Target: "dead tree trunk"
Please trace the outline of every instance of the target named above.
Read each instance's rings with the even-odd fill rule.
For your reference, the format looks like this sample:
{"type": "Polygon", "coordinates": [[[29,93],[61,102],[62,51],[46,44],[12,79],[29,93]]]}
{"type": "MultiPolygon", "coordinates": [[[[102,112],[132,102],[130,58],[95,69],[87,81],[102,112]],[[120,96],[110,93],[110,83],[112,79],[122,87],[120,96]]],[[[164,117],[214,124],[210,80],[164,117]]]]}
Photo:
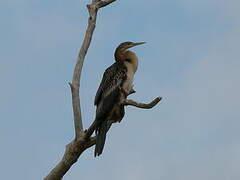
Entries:
{"type": "MultiPolygon", "coordinates": [[[[91,42],[94,30],[95,29],[98,10],[112,3],[117,0],[108,0],[104,1],[100,0],[92,0],[91,4],[88,4],[87,7],[89,13],[88,24],[84,39],[79,54],[77,58],[77,62],[74,70],[72,82],[68,84],[71,86],[72,98],[72,104],[74,116],[75,138],[66,147],[63,157],[60,161],[49,173],[43,180],[61,180],[63,177],[71,167],[78,159],[83,152],[87,149],[94,145],[95,145],[96,139],[95,137],[91,137],[95,129],[96,122],[93,122],[91,126],[86,130],[84,130],[83,125],[81,113],[80,100],[79,91],[81,74],[84,61],[86,55],[91,42]]],[[[162,98],[158,97],[148,104],[139,103],[132,100],[127,100],[123,102],[125,106],[129,105],[134,106],[140,108],[151,108],[155,106],[162,98]]]]}

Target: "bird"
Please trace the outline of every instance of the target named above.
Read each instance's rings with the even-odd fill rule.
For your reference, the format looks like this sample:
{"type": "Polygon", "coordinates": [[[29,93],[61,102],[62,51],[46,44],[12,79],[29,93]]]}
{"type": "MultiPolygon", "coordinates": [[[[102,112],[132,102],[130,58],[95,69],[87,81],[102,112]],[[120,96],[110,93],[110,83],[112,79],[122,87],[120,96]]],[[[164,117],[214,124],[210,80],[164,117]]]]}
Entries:
{"type": "Polygon", "coordinates": [[[114,54],[115,62],[111,66],[106,69],[103,75],[100,85],[98,89],[94,100],[94,104],[96,107],[96,114],[95,118],[96,126],[95,130],[96,138],[96,142],[94,154],[95,157],[102,154],[106,138],[107,131],[108,131],[112,123],[121,122],[125,114],[124,105],[121,103],[123,99],[133,91],[133,81],[134,75],[137,70],[138,66],[138,58],[135,53],[129,50],[129,48],[140,45],[144,44],[146,42],[122,42],[116,49],[114,54]]]}

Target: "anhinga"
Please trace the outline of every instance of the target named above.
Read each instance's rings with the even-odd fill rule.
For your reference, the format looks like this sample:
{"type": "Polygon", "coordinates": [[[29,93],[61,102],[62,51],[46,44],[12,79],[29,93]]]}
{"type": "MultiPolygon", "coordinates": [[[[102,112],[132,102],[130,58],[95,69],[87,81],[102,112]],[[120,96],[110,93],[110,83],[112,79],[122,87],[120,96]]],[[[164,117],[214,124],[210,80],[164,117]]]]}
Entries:
{"type": "Polygon", "coordinates": [[[102,153],[105,142],[107,132],[111,124],[115,122],[120,122],[124,116],[124,105],[121,104],[121,100],[131,93],[133,84],[133,78],[138,66],[138,59],[135,53],[127,49],[139,45],[146,43],[144,42],[135,43],[131,42],[124,42],[119,45],[116,49],[114,54],[116,62],[106,69],[103,76],[101,83],[97,91],[95,98],[94,103],[97,107],[96,112],[96,118],[95,120],[97,124],[95,129],[96,135],[96,143],[94,156],[98,156],[102,153]]]}

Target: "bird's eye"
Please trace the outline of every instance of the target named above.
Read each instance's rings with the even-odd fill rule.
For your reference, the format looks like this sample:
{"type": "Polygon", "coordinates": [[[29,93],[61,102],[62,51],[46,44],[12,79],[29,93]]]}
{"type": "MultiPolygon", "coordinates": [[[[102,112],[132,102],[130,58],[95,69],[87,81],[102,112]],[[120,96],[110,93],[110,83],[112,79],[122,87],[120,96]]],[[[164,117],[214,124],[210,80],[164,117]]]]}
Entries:
{"type": "Polygon", "coordinates": [[[132,60],[128,59],[125,59],[125,61],[130,62],[132,60]]]}

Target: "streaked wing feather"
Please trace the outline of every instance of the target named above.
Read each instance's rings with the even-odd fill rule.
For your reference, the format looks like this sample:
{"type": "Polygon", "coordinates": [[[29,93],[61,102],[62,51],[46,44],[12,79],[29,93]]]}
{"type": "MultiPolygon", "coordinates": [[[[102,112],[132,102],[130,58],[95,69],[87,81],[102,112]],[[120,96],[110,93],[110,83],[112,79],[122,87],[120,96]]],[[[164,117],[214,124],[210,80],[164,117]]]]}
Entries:
{"type": "Polygon", "coordinates": [[[119,92],[119,88],[126,77],[126,72],[127,70],[124,65],[120,66],[115,63],[105,70],[107,71],[105,71],[101,82],[95,97],[94,104],[97,105],[97,109],[96,113],[97,117],[100,117],[109,112],[112,108],[118,96],[119,92]]]}

